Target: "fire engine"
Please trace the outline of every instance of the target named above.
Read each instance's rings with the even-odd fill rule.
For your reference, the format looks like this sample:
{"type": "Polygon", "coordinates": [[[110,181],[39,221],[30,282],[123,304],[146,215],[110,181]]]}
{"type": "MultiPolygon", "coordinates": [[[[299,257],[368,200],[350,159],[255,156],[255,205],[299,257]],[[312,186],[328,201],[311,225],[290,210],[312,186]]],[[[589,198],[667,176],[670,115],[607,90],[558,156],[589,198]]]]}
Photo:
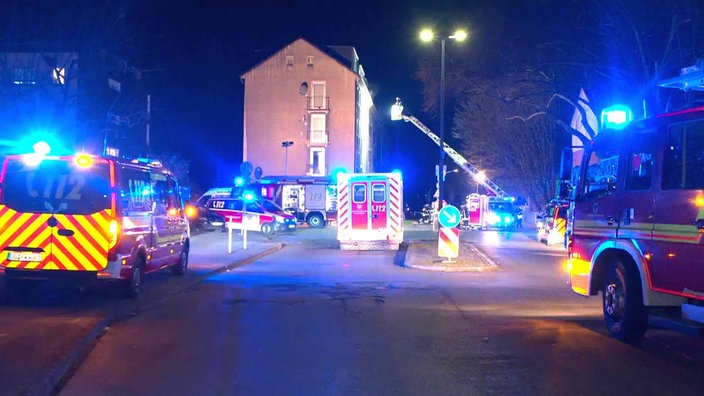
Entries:
{"type": "MultiPolygon", "coordinates": [[[[585,296],[602,295],[605,324],[610,334],[617,339],[626,340],[638,338],[647,330],[649,316],[675,324],[704,323],[704,160],[704,107],[696,107],[667,113],[602,130],[585,148],[573,193],[573,215],[568,233],[568,263],[569,283],[575,292],[585,296]]],[[[663,87],[704,90],[704,68],[688,68],[681,76],[661,83],[663,87]]],[[[613,120],[627,121],[631,118],[628,110],[620,109],[621,114],[602,113],[602,123],[613,120]]]]}
{"type": "Polygon", "coordinates": [[[274,201],[285,210],[295,216],[299,223],[306,223],[311,227],[320,228],[335,221],[337,209],[337,187],[333,176],[264,176],[256,183],[262,197],[274,201]]]}
{"type": "Polygon", "coordinates": [[[337,175],[338,202],[337,223],[337,236],[342,250],[398,250],[403,240],[403,207],[402,196],[403,192],[401,173],[386,173],[356,174],[341,173],[337,175]]]}
{"type": "Polygon", "coordinates": [[[570,208],[571,204],[569,200],[563,199],[552,199],[545,207],[544,212],[537,216],[536,222],[537,234],[537,241],[542,242],[548,245],[560,244],[564,244],[570,208]]]}

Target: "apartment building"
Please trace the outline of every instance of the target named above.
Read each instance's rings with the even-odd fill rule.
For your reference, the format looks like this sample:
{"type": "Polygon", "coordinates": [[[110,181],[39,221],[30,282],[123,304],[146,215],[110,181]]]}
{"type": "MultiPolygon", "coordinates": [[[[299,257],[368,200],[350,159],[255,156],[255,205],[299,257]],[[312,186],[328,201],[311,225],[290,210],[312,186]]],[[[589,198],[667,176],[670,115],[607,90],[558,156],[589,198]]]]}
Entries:
{"type": "Polygon", "coordinates": [[[244,86],[243,161],[248,161],[255,167],[261,167],[264,175],[301,175],[322,176],[331,174],[336,169],[358,172],[372,172],[372,149],[374,107],[363,69],[355,48],[347,46],[330,46],[321,48],[300,37],[241,75],[244,86]]]}

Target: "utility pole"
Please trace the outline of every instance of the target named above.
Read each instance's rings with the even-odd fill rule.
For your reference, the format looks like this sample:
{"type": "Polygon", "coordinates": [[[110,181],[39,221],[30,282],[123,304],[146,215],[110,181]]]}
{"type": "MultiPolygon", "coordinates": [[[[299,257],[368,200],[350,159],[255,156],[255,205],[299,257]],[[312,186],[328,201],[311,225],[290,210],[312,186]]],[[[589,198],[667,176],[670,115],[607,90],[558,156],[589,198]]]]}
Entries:
{"type": "Polygon", "coordinates": [[[149,157],[150,151],[150,118],[151,100],[151,96],[149,93],[147,96],[147,102],[146,123],[146,156],[149,157]]]}

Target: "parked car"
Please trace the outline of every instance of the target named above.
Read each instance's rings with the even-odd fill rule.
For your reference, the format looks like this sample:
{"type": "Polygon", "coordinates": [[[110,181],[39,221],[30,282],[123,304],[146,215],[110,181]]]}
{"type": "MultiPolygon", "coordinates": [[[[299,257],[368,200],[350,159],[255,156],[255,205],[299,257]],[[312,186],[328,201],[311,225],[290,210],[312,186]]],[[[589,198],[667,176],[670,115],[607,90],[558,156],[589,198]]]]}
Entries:
{"type": "Polygon", "coordinates": [[[206,210],[201,217],[203,222],[203,227],[213,229],[225,229],[229,222],[234,228],[252,231],[259,231],[269,236],[277,231],[296,231],[297,225],[295,217],[274,203],[268,200],[260,200],[248,201],[241,198],[219,198],[210,199],[206,205],[206,210]]]}

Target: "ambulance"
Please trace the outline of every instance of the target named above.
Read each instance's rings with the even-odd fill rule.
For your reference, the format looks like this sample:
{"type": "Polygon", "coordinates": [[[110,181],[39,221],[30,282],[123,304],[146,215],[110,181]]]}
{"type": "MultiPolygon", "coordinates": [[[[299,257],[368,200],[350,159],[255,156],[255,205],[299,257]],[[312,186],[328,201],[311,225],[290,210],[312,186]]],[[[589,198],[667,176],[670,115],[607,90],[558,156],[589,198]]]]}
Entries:
{"type": "Polygon", "coordinates": [[[342,250],[398,250],[400,245],[403,241],[403,203],[402,197],[403,191],[401,173],[380,173],[360,174],[338,173],[337,178],[338,201],[337,222],[337,236],[342,250]]]}
{"type": "MultiPolygon", "coordinates": [[[[579,167],[574,192],[572,218],[569,222],[567,267],[569,283],[573,291],[584,296],[601,295],[605,324],[611,336],[621,340],[638,339],[646,332],[650,317],[658,317],[661,324],[671,323],[679,327],[698,324],[699,332],[704,321],[704,107],[693,107],[627,123],[621,122],[599,132],[591,143],[587,144],[579,167]]],[[[628,112],[617,116],[603,115],[603,120],[629,121],[628,112]]]]}
{"type": "Polygon", "coordinates": [[[120,282],[131,297],[138,295],[142,289],[144,274],[169,267],[174,275],[183,275],[187,270],[190,241],[190,231],[178,181],[157,162],[122,159],[81,154],[65,156],[50,156],[45,153],[36,152],[32,154],[7,156],[4,160],[0,174],[0,274],[4,274],[7,290],[12,294],[22,294],[33,280],[65,277],[77,280],[105,279],[120,282]]]}

